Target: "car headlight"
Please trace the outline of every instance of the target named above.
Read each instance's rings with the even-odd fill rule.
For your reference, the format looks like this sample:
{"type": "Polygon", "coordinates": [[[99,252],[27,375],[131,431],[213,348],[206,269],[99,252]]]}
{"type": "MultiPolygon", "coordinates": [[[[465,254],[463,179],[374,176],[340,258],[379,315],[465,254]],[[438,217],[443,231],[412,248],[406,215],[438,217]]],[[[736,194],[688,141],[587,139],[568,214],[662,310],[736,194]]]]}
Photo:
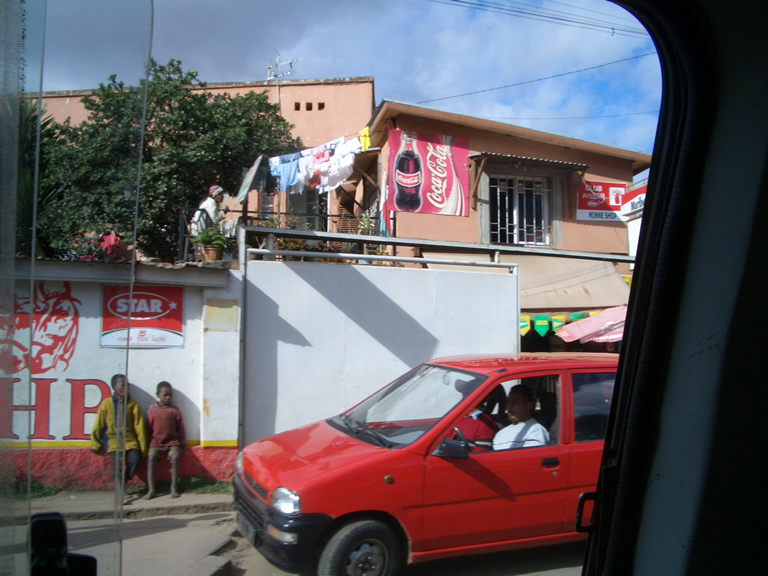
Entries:
{"type": "Polygon", "coordinates": [[[238,476],[241,476],[243,472],[243,453],[244,452],[240,451],[236,459],[236,471],[238,476]]]}
{"type": "Polygon", "coordinates": [[[272,493],[270,499],[270,507],[271,507],[282,514],[288,516],[295,516],[300,514],[300,498],[295,492],[283,487],[277,487],[272,493]]]}

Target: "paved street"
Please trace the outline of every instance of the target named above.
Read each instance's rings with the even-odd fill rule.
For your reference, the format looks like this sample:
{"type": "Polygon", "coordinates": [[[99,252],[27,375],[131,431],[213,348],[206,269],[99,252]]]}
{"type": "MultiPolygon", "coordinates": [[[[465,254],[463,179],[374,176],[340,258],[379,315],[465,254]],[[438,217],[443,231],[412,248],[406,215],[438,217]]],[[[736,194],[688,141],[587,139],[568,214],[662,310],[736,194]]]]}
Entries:
{"type": "MultiPolygon", "coordinates": [[[[288,574],[271,565],[239,535],[236,529],[235,514],[231,509],[231,496],[226,494],[210,495],[185,494],[177,500],[166,496],[150,501],[140,500],[124,508],[126,516],[121,528],[111,519],[112,498],[106,493],[62,494],[53,497],[33,500],[33,512],[58,510],[67,516],[69,551],[96,556],[99,567],[99,576],[116,576],[121,559],[117,539],[122,536],[122,563],[124,576],[145,576],[150,573],[165,576],[222,576],[226,575],[283,576],[288,574]]],[[[522,576],[527,575],[580,576],[584,549],[583,543],[436,561],[407,567],[401,576],[522,576]]],[[[16,552],[23,555],[26,528],[19,524],[16,552]]]]}
{"type": "MultiPolygon", "coordinates": [[[[209,576],[229,574],[236,576],[285,576],[289,575],[270,564],[236,532],[234,513],[225,512],[196,515],[160,516],[136,520],[126,520],[123,525],[123,576],[144,576],[148,574],[209,576]]],[[[486,576],[579,576],[585,544],[579,543],[544,548],[436,561],[407,567],[401,576],[473,576],[480,573],[486,576]]],[[[95,555],[99,558],[99,576],[115,574],[117,547],[106,543],[110,541],[109,521],[102,521],[100,526],[93,521],[70,523],[70,544],[80,552],[95,555]]]]}
{"type": "MultiPolygon", "coordinates": [[[[407,567],[401,576],[474,576],[478,574],[485,576],[580,576],[585,547],[585,543],[576,543],[535,549],[435,561],[407,567]]],[[[231,539],[236,543],[221,555],[231,559],[233,566],[231,575],[266,576],[288,576],[287,572],[281,571],[270,564],[253,548],[235,533],[231,539]]]]}

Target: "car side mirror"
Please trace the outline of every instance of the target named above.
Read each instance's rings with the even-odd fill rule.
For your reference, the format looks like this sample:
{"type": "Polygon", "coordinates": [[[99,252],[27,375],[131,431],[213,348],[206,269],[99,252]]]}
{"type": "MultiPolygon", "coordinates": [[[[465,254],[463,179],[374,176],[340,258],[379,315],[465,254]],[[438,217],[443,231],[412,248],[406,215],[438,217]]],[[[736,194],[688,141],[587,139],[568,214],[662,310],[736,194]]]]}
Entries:
{"type": "Polygon", "coordinates": [[[433,453],[432,455],[437,457],[451,459],[466,460],[470,451],[469,445],[463,441],[451,438],[445,438],[439,445],[433,453]]]}

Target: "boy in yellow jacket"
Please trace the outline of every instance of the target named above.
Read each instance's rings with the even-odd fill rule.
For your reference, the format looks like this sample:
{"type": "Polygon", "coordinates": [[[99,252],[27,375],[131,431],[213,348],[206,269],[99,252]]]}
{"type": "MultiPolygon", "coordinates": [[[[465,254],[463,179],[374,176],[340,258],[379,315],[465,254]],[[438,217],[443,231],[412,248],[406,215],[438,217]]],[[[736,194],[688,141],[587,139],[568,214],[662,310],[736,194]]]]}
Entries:
{"type": "MultiPolygon", "coordinates": [[[[147,451],[147,440],[143,418],[139,406],[128,394],[128,384],[124,375],[116,373],[111,380],[113,395],[105,400],[100,404],[91,434],[91,450],[98,455],[103,447],[112,459],[114,467],[118,465],[116,461],[117,455],[118,441],[121,445],[123,439],[122,430],[125,430],[125,463],[122,486],[120,488],[123,495],[125,483],[133,478],[140,459],[147,451]],[[125,416],[125,427],[122,426],[123,413],[125,416]]],[[[130,503],[126,497],[125,503],[130,503]]]]}

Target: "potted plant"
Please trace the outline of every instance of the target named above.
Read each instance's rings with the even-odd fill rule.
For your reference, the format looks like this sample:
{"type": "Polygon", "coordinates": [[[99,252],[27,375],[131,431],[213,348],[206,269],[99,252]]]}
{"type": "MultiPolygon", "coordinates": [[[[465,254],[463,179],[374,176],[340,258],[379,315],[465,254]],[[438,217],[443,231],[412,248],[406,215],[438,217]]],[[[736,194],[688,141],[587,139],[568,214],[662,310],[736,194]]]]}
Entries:
{"type": "Polygon", "coordinates": [[[193,243],[201,247],[203,254],[204,261],[208,262],[220,260],[224,249],[232,245],[232,241],[224,235],[215,227],[211,227],[193,238],[193,243]]]}

